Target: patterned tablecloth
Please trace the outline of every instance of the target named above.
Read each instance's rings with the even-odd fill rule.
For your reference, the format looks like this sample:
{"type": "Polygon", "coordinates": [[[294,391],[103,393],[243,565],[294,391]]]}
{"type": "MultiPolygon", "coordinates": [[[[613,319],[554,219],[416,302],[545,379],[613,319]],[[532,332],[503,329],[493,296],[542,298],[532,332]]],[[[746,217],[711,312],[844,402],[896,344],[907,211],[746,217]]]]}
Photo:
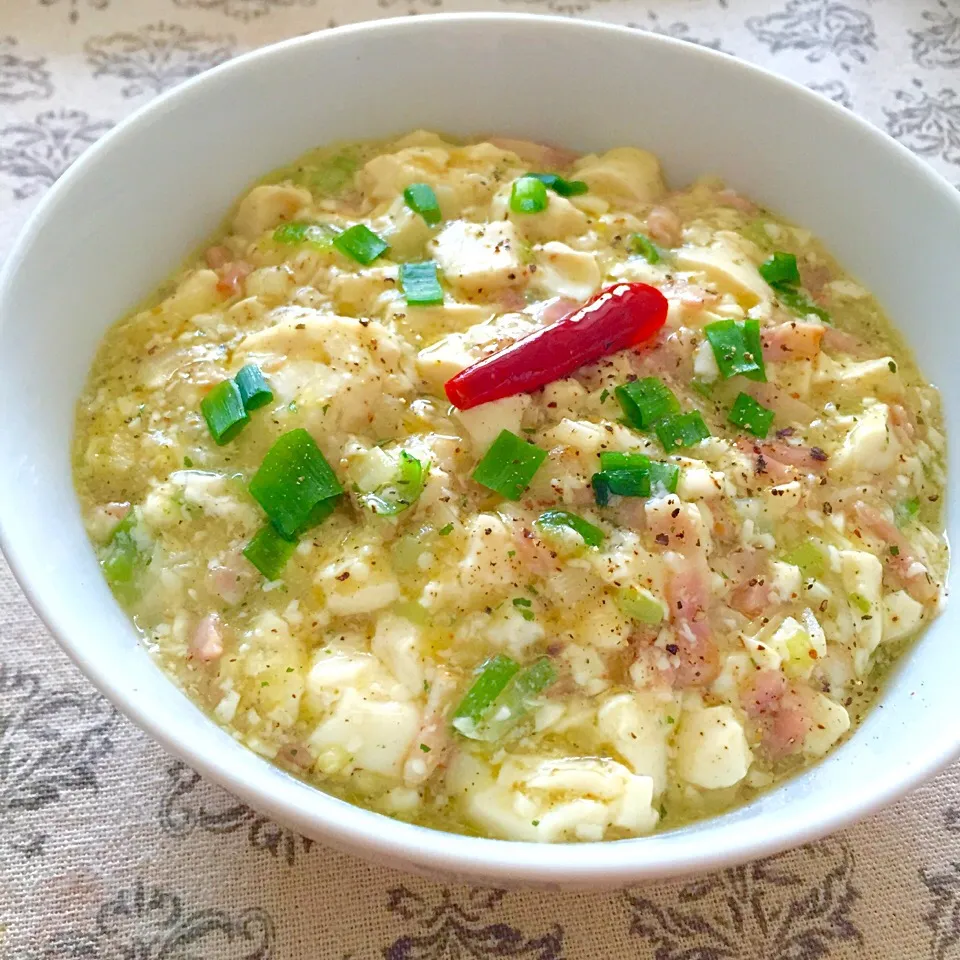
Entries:
{"type": "MultiPolygon", "coordinates": [[[[55,647],[4,567],[0,570],[0,957],[159,960],[263,958],[561,958],[643,957],[658,960],[960,959],[960,771],[956,767],[897,806],[858,827],[780,857],[697,879],[590,896],[444,886],[377,868],[335,853],[275,825],[168,756],[101,699],[55,647]]],[[[36,202],[74,158],[127,113],[159,92],[247,48],[353,20],[445,10],[491,9],[548,12],[610,20],[731,52],[807,83],[891,132],[955,183],[960,182],[960,0],[493,0],[487,4],[444,0],[0,0],[0,256],[36,202]]]]}

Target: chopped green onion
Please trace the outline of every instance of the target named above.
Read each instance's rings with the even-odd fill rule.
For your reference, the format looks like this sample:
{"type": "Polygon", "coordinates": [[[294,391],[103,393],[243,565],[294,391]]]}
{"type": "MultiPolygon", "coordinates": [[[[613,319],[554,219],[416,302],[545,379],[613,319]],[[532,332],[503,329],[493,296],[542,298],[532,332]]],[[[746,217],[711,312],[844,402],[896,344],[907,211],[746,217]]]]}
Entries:
{"type": "Polygon", "coordinates": [[[302,531],[318,524],[333,511],[337,497],[344,491],[310,433],[299,427],[279,437],[267,453],[259,469],[249,483],[249,491],[260,504],[280,534],[291,539],[302,531]]]}
{"type": "Polygon", "coordinates": [[[426,224],[431,227],[439,224],[443,218],[436,195],[432,187],[425,183],[413,183],[404,189],[404,198],[407,206],[416,213],[420,215],[426,224]]]}
{"type": "Polygon", "coordinates": [[[315,170],[311,179],[311,187],[323,194],[332,194],[338,191],[349,181],[359,165],[359,160],[350,152],[343,152],[332,157],[315,170]]]}
{"type": "Polygon", "coordinates": [[[453,532],[454,526],[453,522],[448,522],[447,524],[440,528],[438,532],[440,536],[444,537],[448,535],[453,532]]]}
{"type": "Polygon", "coordinates": [[[604,534],[601,529],[575,514],[561,510],[547,510],[535,521],[535,525],[542,529],[559,528],[569,528],[578,534],[588,546],[598,546],[603,542],[604,534]]]}
{"type": "Polygon", "coordinates": [[[611,471],[635,468],[647,469],[650,465],[650,460],[645,454],[630,452],[602,451],[599,455],[601,471],[611,471]]]}
{"type": "Polygon", "coordinates": [[[629,424],[639,429],[644,430],[649,428],[662,418],[680,412],[680,404],[673,392],[657,377],[649,377],[629,382],[615,388],[615,395],[629,424]]]}
{"type": "Polygon", "coordinates": [[[342,253],[363,265],[371,263],[387,251],[390,247],[385,240],[372,231],[365,224],[356,224],[340,233],[333,241],[334,247],[342,253]]]}
{"type": "Polygon", "coordinates": [[[667,493],[674,493],[677,489],[680,473],[680,467],[676,464],[651,461],[650,470],[651,492],[653,496],[661,496],[667,493]]]}
{"type": "Polygon", "coordinates": [[[474,739],[489,742],[500,740],[520,721],[529,710],[531,701],[557,680],[557,673],[549,657],[542,657],[531,665],[519,671],[508,683],[499,695],[488,707],[482,720],[468,733],[460,728],[461,733],[474,739]]]}
{"type": "Polygon", "coordinates": [[[862,613],[866,614],[870,612],[871,608],[871,603],[866,597],[859,593],[850,593],[848,598],[851,603],[859,609],[862,613]]]}
{"type": "Polygon", "coordinates": [[[133,579],[141,559],[139,548],[132,534],[132,529],[135,523],[134,514],[132,508],[123,520],[114,528],[109,541],[100,559],[100,563],[105,577],[110,585],[115,586],[129,584],[133,579]]]}
{"type": "Polygon", "coordinates": [[[802,317],[811,314],[817,316],[823,323],[831,323],[830,313],[818,306],[804,292],[788,287],[782,286],[774,288],[779,301],[802,317]]]}
{"type": "Polygon", "coordinates": [[[616,594],[616,603],[621,612],[632,619],[648,625],[655,625],[661,622],[664,616],[664,609],[662,604],[648,591],[643,588],[621,587],[616,594]]]}
{"type": "Polygon", "coordinates": [[[222,446],[234,439],[249,419],[239,387],[233,380],[225,380],[213,387],[201,401],[201,410],[215,443],[222,446]]]}
{"type": "Polygon", "coordinates": [[[649,264],[658,264],[663,258],[663,252],[656,244],[645,235],[641,233],[636,233],[630,236],[629,244],[631,252],[642,256],[649,264]]]}
{"type": "Polygon", "coordinates": [[[258,408],[272,401],[274,396],[259,367],[252,363],[244,366],[235,376],[234,380],[238,387],[243,405],[248,412],[258,408]]]}
{"type": "Polygon", "coordinates": [[[535,474],[547,456],[546,451],[528,442],[507,430],[503,430],[473,471],[472,479],[509,500],[519,500],[535,474]]]}
{"type": "Polygon", "coordinates": [[[531,608],[532,603],[529,599],[522,597],[516,597],[512,602],[524,620],[530,622],[535,619],[535,615],[531,608]]]}
{"type": "Polygon", "coordinates": [[[518,213],[536,213],[545,210],[548,204],[548,200],[546,186],[537,178],[528,176],[517,179],[513,184],[510,201],[511,211],[518,213]]]}
{"type": "Polygon", "coordinates": [[[420,496],[424,488],[425,478],[429,471],[429,464],[425,467],[420,461],[405,451],[400,451],[397,477],[376,490],[359,494],[358,500],[375,513],[384,516],[393,516],[409,508],[420,496]]]}
{"type": "Polygon", "coordinates": [[[524,607],[528,608],[532,606],[532,601],[527,598],[523,597],[517,597],[512,600],[513,605],[519,607],[524,607]]]}
{"type": "Polygon", "coordinates": [[[824,554],[817,544],[808,540],[803,542],[783,557],[784,561],[800,568],[806,579],[815,579],[820,577],[824,574],[826,567],[824,554]]]}
{"type": "Polygon", "coordinates": [[[655,431],[665,451],[670,453],[677,449],[690,447],[711,436],[698,410],[682,414],[678,414],[663,420],[656,424],[655,431]]]}
{"type": "Polygon", "coordinates": [[[443,303],[444,295],[438,278],[437,265],[433,260],[415,263],[405,263],[401,265],[399,274],[401,287],[408,305],[417,306],[438,305],[443,303]]]}
{"type": "Polygon", "coordinates": [[[774,411],[763,406],[746,393],[741,392],[737,397],[728,415],[728,422],[734,425],[745,429],[752,434],[760,438],[766,438],[775,416],[774,411]]]}
{"type": "Polygon", "coordinates": [[[296,245],[305,244],[319,250],[331,250],[333,246],[333,241],[336,234],[329,227],[303,222],[290,222],[279,225],[274,231],[273,240],[278,243],[286,245],[296,245]]]}
{"type": "Polygon", "coordinates": [[[894,512],[895,522],[898,527],[902,527],[908,524],[917,514],[919,510],[920,504],[918,497],[901,502],[895,505],[894,512]]]}
{"type": "Polygon", "coordinates": [[[713,350],[721,375],[726,379],[739,374],[756,381],[766,381],[758,321],[754,320],[735,321],[729,318],[708,324],[704,328],[704,332],[713,350]]]}
{"type": "Polygon", "coordinates": [[[586,182],[578,180],[570,181],[556,174],[531,172],[525,175],[526,178],[534,178],[561,196],[567,197],[581,195],[587,193],[589,188],[586,182]]]}
{"type": "Polygon", "coordinates": [[[795,255],[783,252],[777,251],[758,268],[759,273],[770,286],[775,287],[779,285],[794,286],[799,286],[801,281],[795,255]]]}
{"type": "Polygon", "coordinates": [[[471,736],[480,724],[491,706],[520,668],[514,660],[502,654],[498,654],[484,662],[479,669],[478,675],[453,714],[452,724],[455,729],[467,736],[471,736]]]}
{"type": "Polygon", "coordinates": [[[280,535],[272,524],[268,523],[255,535],[242,552],[251,564],[270,581],[278,579],[283,569],[297,547],[296,541],[287,539],[280,535]]]}
{"type": "Polygon", "coordinates": [[[714,391],[714,384],[696,377],[691,380],[690,385],[695,392],[706,399],[711,399],[714,391]]]}
{"type": "Polygon", "coordinates": [[[612,470],[604,470],[594,474],[591,481],[594,491],[596,501],[599,506],[606,506],[609,502],[610,493],[621,496],[642,497],[648,497],[651,491],[650,472],[649,460],[646,465],[612,470]]]}
{"type": "Polygon", "coordinates": [[[889,552],[891,556],[898,556],[900,551],[898,545],[889,545],[889,552]]]}

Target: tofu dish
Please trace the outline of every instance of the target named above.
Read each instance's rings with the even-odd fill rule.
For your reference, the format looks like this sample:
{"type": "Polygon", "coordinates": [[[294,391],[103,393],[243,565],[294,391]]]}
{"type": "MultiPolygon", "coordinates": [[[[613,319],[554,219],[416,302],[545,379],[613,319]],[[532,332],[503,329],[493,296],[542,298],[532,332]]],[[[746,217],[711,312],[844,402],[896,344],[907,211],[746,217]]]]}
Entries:
{"type": "Polygon", "coordinates": [[[313,151],[247,189],[218,231],[153,298],[106,333],[77,406],[72,463],[82,515],[107,582],[159,665],[193,702],[243,745],[321,790],[383,814],[446,831],[510,840],[550,842],[619,840],[677,827],[745,803],[815,763],[845,739],[881,692],[886,672],[941,608],[949,556],[941,522],[946,446],[939,401],[872,295],[846,273],[815,238],[713,178],[669,191],[655,155],[628,145],[585,155],[538,143],[494,137],[467,142],[421,130],[391,141],[342,144],[313,151]]]}

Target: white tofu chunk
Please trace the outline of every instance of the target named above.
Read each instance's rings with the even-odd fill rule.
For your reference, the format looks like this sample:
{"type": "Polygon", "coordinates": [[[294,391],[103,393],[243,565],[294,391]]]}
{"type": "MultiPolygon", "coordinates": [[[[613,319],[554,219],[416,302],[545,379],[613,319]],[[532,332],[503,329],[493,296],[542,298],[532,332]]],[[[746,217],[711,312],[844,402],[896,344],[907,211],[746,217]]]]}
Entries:
{"type": "Polygon", "coordinates": [[[575,164],[576,178],[587,182],[591,192],[619,206],[623,204],[630,206],[651,203],[662,197],[665,191],[659,160],[655,155],[647,151],[629,147],[613,148],[602,155],[590,155],[583,157],[575,164]]]}
{"type": "Polygon", "coordinates": [[[669,705],[641,693],[623,693],[612,696],[601,705],[597,714],[597,730],[603,742],[614,749],[636,774],[651,777],[654,797],[659,796],[667,786],[667,725],[665,720],[669,705]]]}
{"type": "Polygon", "coordinates": [[[456,220],[448,226],[429,244],[447,282],[469,294],[491,294],[508,287],[522,284],[526,278],[526,271],[521,260],[521,242],[513,223],[506,221],[479,224],[456,220]]]}
{"type": "Polygon", "coordinates": [[[343,616],[368,613],[384,608],[399,599],[400,593],[398,584],[384,559],[376,557],[372,548],[365,547],[356,552],[349,552],[345,556],[321,569],[314,580],[324,591],[327,609],[334,615],[343,616]]]}
{"type": "Polygon", "coordinates": [[[462,334],[454,333],[446,336],[418,353],[416,361],[416,370],[425,389],[438,396],[444,396],[444,383],[477,360],[479,355],[475,348],[471,347],[462,334]]]}
{"type": "Polygon", "coordinates": [[[717,243],[709,247],[682,247],[674,253],[674,263],[679,269],[692,271],[703,275],[715,284],[721,293],[732,293],[752,306],[769,299],[773,293],[757,270],[755,264],[741,251],[729,244],[717,243]]]}
{"type": "Polygon", "coordinates": [[[889,470],[897,461],[901,448],[889,423],[889,408],[883,403],[869,404],[857,418],[856,423],[847,434],[840,449],[832,459],[832,470],[849,474],[860,471],[876,474],[889,470]]]}
{"type": "Polygon", "coordinates": [[[884,616],[883,641],[894,641],[911,634],[921,626],[924,616],[924,607],[910,596],[906,591],[900,590],[887,595],[883,599],[884,616]]]}
{"type": "Polygon", "coordinates": [[[345,691],[331,715],[317,726],[308,741],[308,747],[315,756],[330,747],[339,747],[347,753],[351,766],[389,777],[400,777],[402,770],[403,762],[419,729],[420,715],[416,706],[409,702],[387,701],[367,699],[358,691],[352,688],[345,691]]]}
{"type": "Polygon", "coordinates": [[[532,401],[529,395],[521,394],[484,404],[465,411],[458,411],[457,415],[464,426],[473,446],[475,452],[478,456],[484,453],[503,430],[508,430],[515,434],[519,434],[524,413],[530,406],[532,401]]]}
{"type": "Polygon", "coordinates": [[[858,651],[855,657],[858,673],[862,674],[868,666],[869,659],[882,639],[883,623],[883,613],[881,605],[881,588],[883,569],[880,560],[872,554],[862,551],[845,550],[837,552],[843,586],[848,599],[858,651]]]}
{"type": "Polygon", "coordinates": [[[312,202],[312,195],[304,188],[286,184],[256,186],[241,202],[233,221],[233,228],[236,233],[250,240],[257,239],[262,233],[294,218],[301,209],[309,207],[312,202]]]}
{"type": "Polygon", "coordinates": [[[577,251],[563,243],[551,241],[535,248],[539,268],[534,277],[533,286],[544,297],[557,296],[564,297],[577,301],[586,301],[599,290],[601,283],[601,273],[595,256],[592,252],[577,251]]]}
{"type": "Polygon", "coordinates": [[[802,749],[807,756],[824,756],[833,746],[850,729],[850,719],[847,711],[843,706],[821,692],[815,696],[809,708],[812,725],[805,737],[802,749]]]}
{"type": "Polygon", "coordinates": [[[680,777],[693,785],[708,789],[717,789],[731,786],[743,779],[752,763],[752,755],[742,727],[732,709],[726,705],[693,710],[683,714],[675,741],[676,753],[675,768],[680,777]]]}
{"type": "Polygon", "coordinates": [[[824,386],[858,396],[874,396],[884,399],[901,399],[904,393],[904,387],[895,361],[890,356],[862,361],[838,361],[822,352],[817,360],[813,382],[819,386],[824,386]]]}

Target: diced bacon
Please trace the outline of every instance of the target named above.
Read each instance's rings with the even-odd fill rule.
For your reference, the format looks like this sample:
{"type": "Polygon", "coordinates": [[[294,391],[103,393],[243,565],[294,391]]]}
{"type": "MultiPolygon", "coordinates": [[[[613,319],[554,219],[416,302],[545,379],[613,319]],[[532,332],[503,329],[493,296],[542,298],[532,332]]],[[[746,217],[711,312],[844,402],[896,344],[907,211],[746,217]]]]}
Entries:
{"type": "Polygon", "coordinates": [[[206,579],[208,589],[228,604],[236,604],[244,599],[249,581],[248,565],[246,560],[241,560],[240,555],[235,552],[228,552],[223,561],[214,562],[209,568],[206,579]]]}
{"type": "Polygon", "coordinates": [[[195,629],[189,645],[189,658],[199,660],[204,663],[210,663],[218,659],[223,654],[223,638],[218,615],[211,613],[200,620],[195,629]]]}
{"type": "Polygon", "coordinates": [[[681,245],[683,239],[682,232],[682,223],[678,214],[672,209],[663,205],[658,205],[652,208],[646,219],[647,233],[654,242],[666,247],[677,247],[681,245]]]}
{"type": "Polygon", "coordinates": [[[823,290],[827,283],[831,281],[832,277],[830,269],[824,265],[811,265],[801,262],[799,266],[799,270],[803,287],[808,291],[815,300],[821,300],[823,296],[823,290]]]}
{"type": "Polygon", "coordinates": [[[675,639],[665,647],[670,656],[674,673],[674,685],[681,688],[708,686],[714,680],[719,670],[719,655],[708,618],[710,600],[709,569],[701,554],[686,555],[671,552],[664,555],[664,561],[667,572],[665,592],[675,639]]]}
{"type": "Polygon", "coordinates": [[[223,296],[232,296],[242,292],[242,284],[245,279],[253,270],[253,266],[244,261],[235,261],[224,266],[218,271],[220,279],[217,284],[217,289],[223,296]]]}
{"type": "Polygon", "coordinates": [[[775,362],[796,359],[814,359],[819,353],[824,331],[823,325],[799,321],[791,321],[764,329],[761,333],[764,361],[775,362]]]}
{"type": "Polygon", "coordinates": [[[809,473],[820,473],[825,467],[828,457],[820,448],[795,445],[780,441],[756,443],[740,437],[736,442],[739,449],[756,457],[756,474],[767,474],[778,483],[796,478],[790,468],[799,469],[809,473]]]}
{"type": "Polygon", "coordinates": [[[561,568],[554,551],[537,536],[536,532],[529,527],[519,523],[514,523],[514,540],[517,545],[517,556],[522,565],[532,573],[539,576],[546,577],[559,572],[561,568]]]}
{"type": "Polygon", "coordinates": [[[746,392],[764,406],[774,410],[780,421],[796,422],[808,426],[818,415],[815,409],[796,397],[771,383],[762,383],[758,382],[745,385],[746,392]]]}
{"type": "Polygon", "coordinates": [[[679,328],[668,333],[665,326],[657,336],[639,346],[633,353],[633,366],[639,376],[657,376],[674,379],[678,383],[688,383],[693,376],[693,358],[692,341],[694,337],[692,330],[685,328],[679,328]]]}
{"type": "Polygon", "coordinates": [[[524,295],[521,291],[514,288],[506,288],[497,295],[497,303],[501,311],[505,313],[513,313],[522,311],[528,304],[524,295]]]}
{"type": "Polygon", "coordinates": [[[205,259],[209,267],[214,270],[218,270],[223,267],[233,259],[233,255],[227,246],[218,245],[208,248],[205,254],[205,259]]]}
{"type": "Polygon", "coordinates": [[[732,189],[728,188],[719,191],[716,195],[716,200],[718,204],[736,209],[748,215],[754,215],[759,213],[760,208],[750,200],[742,196],[732,189]]]}
{"type": "Polygon", "coordinates": [[[896,555],[888,551],[884,557],[887,567],[914,599],[921,603],[930,603],[936,600],[939,594],[939,587],[932,579],[925,564],[917,558],[915,549],[903,533],[877,510],[861,500],[854,503],[853,510],[855,518],[889,546],[896,547],[896,555]]]}
{"type": "Polygon", "coordinates": [[[617,523],[622,526],[635,531],[642,531],[646,526],[646,513],[645,509],[646,501],[640,498],[632,497],[622,497],[613,510],[617,523]]]}
{"type": "Polygon", "coordinates": [[[525,140],[503,137],[490,137],[489,142],[501,149],[513,152],[523,160],[543,170],[556,170],[568,168],[581,155],[577,152],[547,144],[543,144],[525,140]]]}
{"type": "Polygon", "coordinates": [[[457,691],[457,685],[452,675],[442,667],[438,667],[431,683],[421,725],[405,761],[403,774],[405,783],[409,786],[416,786],[427,781],[437,768],[444,763],[452,743],[449,724],[447,718],[453,705],[453,699],[457,691]]]}
{"type": "Polygon", "coordinates": [[[909,445],[915,436],[917,431],[916,423],[911,413],[902,404],[889,404],[889,419],[902,443],[909,445]]]}
{"type": "Polygon", "coordinates": [[[657,545],[686,553],[706,553],[705,532],[702,517],[696,504],[682,503],[676,495],[667,497],[650,499],[645,502],[645,514],[647,531],[657,545]]]}
{"type": "Polygon", "coordinates": [[[802,693],[789,687],[780,671],[762,670],[752,676],[741,693],[741,701],[746,714],[754,720],[761,735],[761,743],[765,752],[771,760],[778,760],[800,749],[812,723],[802,693]]]}
{"type": "Polygon", "coordinates": [[[565,297],[556,297],[540,302],[535,308],[535,319],[544,326],[549,325],[559,320],[579,307],[581,303],[565,297]]]}
{"type": "Polygon", "coordinates": [[[772,588],[765,576],[760,574],[743,583],[733,591],[730,601],[730,606],[734,609],[752,619],[758,616],[769,608],[772,588]]]}
{"type": "Polygon", "coordinates": [[[869,354],[868,346],[851,333],[841,330],[834,326],[825,326],[822,338],[822,347],[828,350],[848,354],[858,358],[869,354]]]}
{"type": "Polygon", "coordinates": [[[755,477],[776,484],[788,482],[797,478],[797,472],[793,468],[769,456],[760,444],[741,437],[736,440],[736,447],[753,459],[755,477]]]}

